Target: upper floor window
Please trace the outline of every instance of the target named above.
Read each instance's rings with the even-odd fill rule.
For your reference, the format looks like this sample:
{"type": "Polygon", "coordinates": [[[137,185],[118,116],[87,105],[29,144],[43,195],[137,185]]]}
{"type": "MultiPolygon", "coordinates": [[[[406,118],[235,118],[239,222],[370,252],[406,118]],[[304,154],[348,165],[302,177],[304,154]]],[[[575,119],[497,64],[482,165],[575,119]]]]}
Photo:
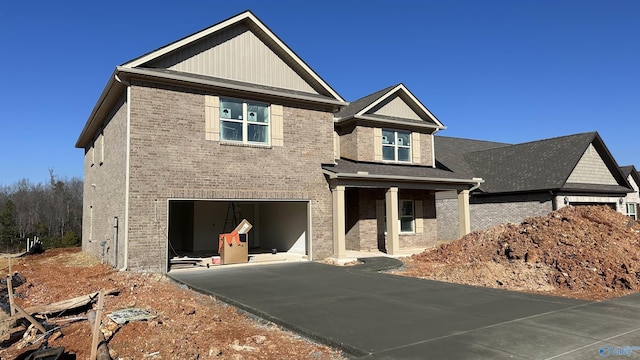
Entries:
{"type": "Polygon", "coordinates": [[[382,131],[382,156],[383,160],[397,161],[402,162],[411,162],[411,133],[406,131],[399,131],[384,129],[382,131]]]}
{"type": "Polygon", "coordinates": [[[265,104],[250,102],[244,102],[240,100],[228,99],[221,99],[220,104],[220,136],[222,141],[230,141],[244,143],[250,143],[269,144],[269,130],[270,118],[269,105],[265,104]]]}

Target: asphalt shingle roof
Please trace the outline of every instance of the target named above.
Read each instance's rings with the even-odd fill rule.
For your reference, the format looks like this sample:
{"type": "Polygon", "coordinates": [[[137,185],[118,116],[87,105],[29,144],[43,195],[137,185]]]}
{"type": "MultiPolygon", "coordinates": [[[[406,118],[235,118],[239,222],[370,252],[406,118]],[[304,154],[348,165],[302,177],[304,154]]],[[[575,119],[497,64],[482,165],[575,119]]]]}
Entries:
{"type": "Polygon", "coordinates": [[[478,190],[483,193],[502,193],[553,190],[576,190],[624,192],[627,188],[623,186],[608,186],[589,184],[565,184],[567,180],[590,144],[594,144],[607,150],[596,132],[590,132],[512,145],[465,139],[450,138],[435,136],[436,161],[438,165],[467,176],[481,177],[485,181],[478,190]]]}
{"type": "Polygon", "coordinates": [[[386,94],[394,88],[400,84],[396,84],[388,87],[376,92],[361,98],[352,102],[347,106],[343,108],[335,114],[335,117],[339,119],[344,119],[353,116],[367,107],[386,94]]]}
{"type": "Polygon", "coordinates": [[[447,170],[423,166],[395,164],[387,164],[363,162],[359,162],[343,158],[336,161],[336,165],[322,165],[323,169],[334,173],[355,174],[359,172],[363,172],[373,176],[404,176],[409,177],[439,179],[461,179],[471,183],[471,178],[465,178],[456,173],[447,170]]]}

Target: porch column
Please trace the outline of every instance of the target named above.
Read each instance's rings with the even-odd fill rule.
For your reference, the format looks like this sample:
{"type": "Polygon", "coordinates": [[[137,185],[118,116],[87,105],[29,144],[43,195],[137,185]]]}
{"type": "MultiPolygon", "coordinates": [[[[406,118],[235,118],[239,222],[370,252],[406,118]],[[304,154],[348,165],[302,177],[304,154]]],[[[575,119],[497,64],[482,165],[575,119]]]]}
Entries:
{"type": "Polygon", "coordinates": [[[336,258],[346,258],[345,226],[345,186],[336,186],[332,189],[333,207],[333,231],[334,247],[333,251],[336,258]]]}
{"type": "Polygon", "coordinates": [[[458,192],[458,209],[459,231],[459,236],[462,237],[467,234],[471,233],[470,226],[470,219],[469,196],[469,190],[462,190],[458,192]]]}
{"type": "Polygon", "coordinates": [[[385,197],[386,203],[387,234],[387,241],[386,246],[388,255],[394,255],[399,253],[399,228],[398,195],[398,187],[392,187],[387,190],[385,197]]]}

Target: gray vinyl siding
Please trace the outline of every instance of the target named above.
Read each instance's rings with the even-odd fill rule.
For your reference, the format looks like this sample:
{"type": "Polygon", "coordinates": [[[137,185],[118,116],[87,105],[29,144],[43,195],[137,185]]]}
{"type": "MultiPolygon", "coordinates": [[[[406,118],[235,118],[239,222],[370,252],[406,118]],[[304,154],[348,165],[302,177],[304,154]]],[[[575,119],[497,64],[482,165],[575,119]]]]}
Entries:
{"type": "Polygon", "coordinates": [[[609,170],[593,145],[589,145],[587,149],[566,182],[569,183],[598,184],[614,185],[618,185],[618,183],[609,170]]]}
{"type": "Polygon", "coordinates": [[[156,68],[162,68],[190,73],[210,76],[281,88],[317,94],[319,93],[291,68],[294,63],[288,64],[244,24],[239,24],[220,31],[192,44],[187,47],[171,53],[149,64],[149,66],[156,68]]]}

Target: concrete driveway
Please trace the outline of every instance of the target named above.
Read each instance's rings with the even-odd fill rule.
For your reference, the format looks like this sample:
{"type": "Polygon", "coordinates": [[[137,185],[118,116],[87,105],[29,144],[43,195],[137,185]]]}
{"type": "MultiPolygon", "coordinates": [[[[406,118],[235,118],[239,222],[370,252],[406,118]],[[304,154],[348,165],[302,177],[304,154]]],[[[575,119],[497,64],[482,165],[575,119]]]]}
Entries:
{"type": "Polygon", "coordinates": [[[214,295],[224,301],[317,341],[340,348],[355,358],[373,359],[567,359],[640,358],[640,294],[603,302],[592,302],[452,284],[391,275],[375,271],[389,266],[388,262],[394,259],[367,259],[364,266],[340,267],[308,262],[239,267],[218,267],[210,269],[170,272],[170,277],[198,291],[214,295]]]}

